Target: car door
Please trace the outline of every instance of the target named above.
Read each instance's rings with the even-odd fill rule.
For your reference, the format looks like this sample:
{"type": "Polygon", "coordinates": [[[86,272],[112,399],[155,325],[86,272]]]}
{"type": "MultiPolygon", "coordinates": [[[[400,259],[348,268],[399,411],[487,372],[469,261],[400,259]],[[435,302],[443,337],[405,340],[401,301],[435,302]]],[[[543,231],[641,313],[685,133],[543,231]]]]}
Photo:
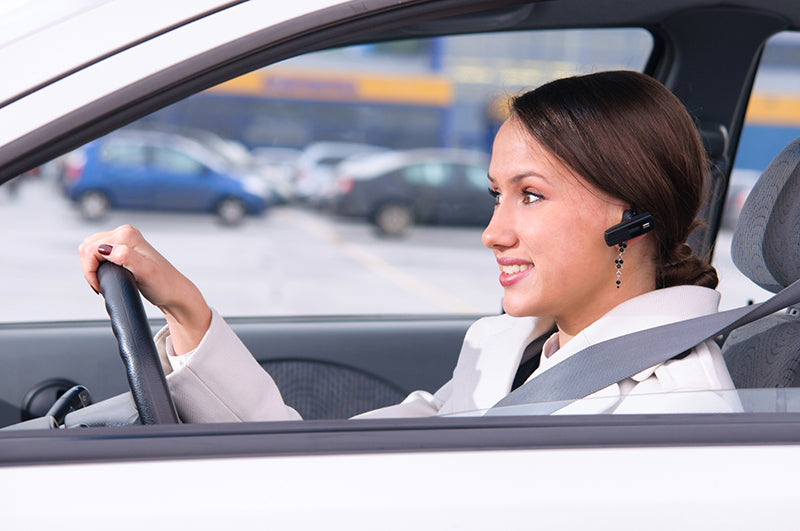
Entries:
{"type": "MultiPolygon", "coordinates": [[[[478,242],[480,230],[450,231],[418,230],[405,246],[375,238],[370,228],[326,217],[325,212],[291,207],[239,231],[225,231],[204,220],[176,220],[163,226],[161,217],[115,216],[103,227],[78,224],[65,206],[42,191],[46,206],[25,204],[25,209],[61,232],[45,239],[35,222],[19,223],[19,211],[7,208],[5,247],[18,249],[23,241],[29,255],[48,256],[47,265],[28,260],[18,269],[34,277],[43,292],[60,294],[50,300],[24,289],[32,280],[16,273],[3,275],[3,353],[16,370],[4,372],[2,385],[11,408],[19,408],[27,392],[43,380],[62,377],[103,390],[101,397],[125,388],[101,305],[75,274],[75,247],[89,233],[114,224],[134,223],[148,233],[203,286],[204,293],[247,339],[259,362],[318,359],[324,352],[328,365],[357,367],[381,359],[381,372],[400,390],[412,384],[431,391],[448,379],[465,327],[478,316],[500,311],[500,295],[496,285],[496,267],[478,242]],[[66,326],[64,320],[93,321],[66,326]],[[454,275],[453,256],[462,268],[454,275]]],[[[130,77],[152,66],[152,76],[104,94],[96,83],[84,85],[87,103],[75,97],[58,105],[81,110],[53,124],[55,146],[5,157],[3,169],[17,167],[28,153],[29,161],[67,146],[74,133],[85,140],[135,117],[152,124],[169,125],[176,116],[192,127],[212,127],[249,145],[296,145],[331,137],[366,143],[401,138],[395,148],[418,147],[418,140],[488,150],[492,132],[504,118],[489,96],[513,93],[551,77],[603,67],[643,69],[653,48],[659,53],[669,47],[654,46],[651,34],[642,28],[609,29],[540,31],[527,6],[506,5],[500,10],[449,21],[441,3],[418,2],[435,13],[430,23],[399,30],[395,27],[422,21],[397,17],[390,26],[376,26],[373,34],[361,26],[364,37],[342,33],[322,42],[312,30],[307,39],[291,36],[292,50],[272,52],[274,27],[246,37],[259,41],[247,54],[249,63],[223,72],[220,65],[234,65],[242,57],[221,57],[245,42],[196,59],[215,63],[184,77],[188,63],[155,64],[162,54],[147,55],[149,61],[117,59],[126,66],[115,73],[130,77]],[[252,71],[254,62],[260,66],[328,44],[346,44],[352,41],[374,43],[334,49],[252,71]],[[306,118],[336,109],[335,129],[306,118]],[[413,41],[383,42],[409,33],[427,36],[413,41]],[[457,28],[466,35],[457,38],[439,37],[457,28]],[[159,85],[159,80],[171,76],[174,85],[159,85]],[[210,89],[179,101],[202,86],[210,89]],[[489,21],[497,31],[483,35],[489,21]],[[365,66],[375,67],[369,75],[362,74],[365,66]],[[264,55],[252,60],[252,49],[264,55]],[[174,101],[172,106],[146,114],[174,101]],[[230,82],[212,86],[223,78],[230,82]]],[[[178,50],[165,44],[159,50],[185,53],[209,42],[200,39],[178,50]]],[[[230,12],[257,8],[257,1],[230,6],[230,12]]],[[[673,68],[663,56],[652,58],[650,72],[660,59],[663,69],[673,68]]],[[[691,105],[699,112],[721,97],[691,105]]],[[[715,86],[712,78],[683,86],[715,86]]],[[[114,76],[91,77],[109,84],[114,76]]],[[[727,93],[726,100],[737,100],[738,94],[727,93]]],[[[2,154],[24,145],[16,142],[2,154]]],[[[98,71],[107,65],[98,59],[98,71]]],[[[60,94],[57,82],[50,90],[60,94]]]]}
{"type": "MultiPolygon", "coordinates": [[[[252,527],[255,522],[297,529],[339,525],[355,529],[440,527],[475,529],[536,526],[573,529],[791,528],[796,522],[796,491],[787,472],[798,458],[798,414],[679,415],[421,419],[52,430],[53,433],[2,433],[5,520],[12,528],[48,528],[79,522],[82,528],[194,526],[199,528],[252,527]],[[164,503],[152,478],[168,478],[179,503],[164,503]],[[48,485],[76,485],[71,494],[46,498],[48,485]],[[154,491],[157,500],[130,512],[130,501],[154,491]]],[[[294,121],[263,114],[264,107],[303,108],[312,114],[323,105],[347,105],[355,97],[363,107],[386,105],[403,119],[378,128],[360,111],[341,121],[341,132],[359,140],[402,128],[405,142],[425,136],[488,149],[487,134],[497,125],[483,116],[486,92],[512,93],[552,76],[599,68],[643,68],[671,85],[705,126],[716,126],[722,183],[733,158],[753,68],[763,52],[764,34],[787,25],[798,30],[797,15],[776,16],[769,9],[791,9],[793,2],[760,2],[756,9],[692,2],[352,2],[310,14],[303,1],[277,7],[268,0],[260,16],[234,16],[260,2],[229,2],[207,17],[225,19],[218,26],[198,15],[196,41],[178,39],[181,31],[195,30],[192,19],[164,31],[165,47],[142,38],[143,47],[160,53],[111,58],[123,88],[104,93],[99,89],[117,78],[102,69],[104,56],[87,66],[92,83],[77,86],[85,58],[58,83],[19,97],[21,110],[48,110],[48,92],[67,97],[58,104],[69,109],[45,126],[31,125],[47,113],[17,112],[21,124],[37,133],[0,146],[0,171],[31,166],[78,143],[223,79],[229,84],[167,110],[169,115],[218,116],[221,130],[238,132],[253,143],[266,130],[268,143],[305,136],[294,121]],[[306,69],[275,87],[268,78],[230,78],[313,47],[337,46],[315,63],[330,63],[332,56],[356,58],[360,67],[374,54],[386,53],[387,38],[432,37],[390,48],[389,57],[376,55],[379,71],[370,81],[385,92],[357,92],[358,82],[331,78],[329,71],[305,78],[306,69]],[[385,78],[385,67],[426,65],[412,89],[399,77],[385,78]],[[245,29],[230,45],[197,57],[194,51],[233,28],[245,29]],[[486,40],[460,41],[461,55],[446,51],[453,41],[438,36],[492,30],[486,40]],[[637,25],[648,28],[658,37],[629,41],[627,32],[637,25]],[[227,90],[226,112],[216,111],[207,104],[227,90]],[[572,24],[593,28],[579,35],[561,29],[572,24]],[[304,16],[287,23],[276,14],[294,11],[304,16]],[[506,79],[504,87],[484,86],[486,79],[506,79]],[[604,28],[619,24],[627,29],[612,36],[604,28]],[[541,41],[518,40],[529,33],[544,34],[541,41]],[[453,85],[436,83],[452,73],[453,85]]],[[[368,227],[327,218],[323,212],[290,207],[233,232],[201,219],[162,221],[159,216],[115,215],[101,226],[87,226],[48,188],[46,179],[24,179],[16,199],[1,197],[0,395],[4,425],[40,385],[86,384],[102,399],[127,388],[101,302],[78,277],[74,249],[88,232],[132,222],[148,233],[197,282],[262,364],[296,364],[279,386],[313,393],[328,383],[357,390],[360,381],[320,379],[315,361],[334,370],[345,367],[401,389],[434,389],[448,378],[467,325],[479,315],[499,312],[499,293],[482,280],[496,284],[496,264],[479,252],[478,230],[418,228],[404,244],[375,237],[368,227]]],[[[109,28],[153,20],[169,9],[148,9],[148,17],[109,18],[109,28]]],[[[711,250],[721,194],[710,193],[710,234],[701,250],[711,250]]],[[[17,123],[0,107],[3,139],[17,123]]],[[[81,31],[55,42],[65,47],[84,42],[81,31]]],[[[7,69],[10,84],[26,79],[22,72],[7,69]]],[[[718,241],[715,259],[720,262],[725,243],[718,241]]],[[[130,13],[142,13],[141,2],[132,2],[130,13]]],[[[39,53],[41,63],[60,54],[39,53]]]]}
{"type": "Polygon", "coordinates": [[[426,222],[441,219],[440,207],[446,204],[445,198],[454,182],[454,175],[453,168],[447,163],[436,160],[425,160],[407,165],[402,172],[402,177],[407,189],[408,196],[413,204],[416,217],[419,221],[426,222]]]}
{"type": "Polygon", "coordinates": [[[461,164],[453,164],[453,177],[445,193],[441,194],[437,211],[439,215],[438,221],[442,223],[460,225],[485,226],[491,217],[492,211],[493,199],[488,192],[487,175],[488,168],[484,166],[461,164]]]}
{"type": "Polygon", "coordinates": [[[153,208],[171,211],[187,211],[208,210],[214,205],[214,200],[224,194],[224,180],[207,166],[188,153],[169,145],[151,145],[149,149],[149,161],[148,168],[154,183],[153,208]]]}
{"type": "Polygon", "coordinates": [[[101,146],[99,150],[92,152],[97,154],[98,160],[87,162],[87,170],[94,174],[94,182],[101,186],[116,206],[123,208],[146,208],[151,202],[155,193],[156,176],[148,170],[147,161],[147,149],[145,144],[135,139],[112,139],[101,146]]]}

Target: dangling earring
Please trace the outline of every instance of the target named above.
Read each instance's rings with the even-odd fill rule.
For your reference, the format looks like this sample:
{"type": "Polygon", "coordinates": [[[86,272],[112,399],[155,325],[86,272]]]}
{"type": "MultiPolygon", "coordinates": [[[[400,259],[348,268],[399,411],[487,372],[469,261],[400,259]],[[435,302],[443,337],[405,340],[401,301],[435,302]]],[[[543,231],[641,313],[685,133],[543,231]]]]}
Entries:
{"type": "Polygon", "coordinates": [[[615,262],[617,270],[616,275],[616,288],[619,289],[621,282],[621,270],[623,267],[623,261],[622,257],[623,253],[627,246],[627,243],[623,241],[619,245],[618,250],[619,254],[615,262]]]}

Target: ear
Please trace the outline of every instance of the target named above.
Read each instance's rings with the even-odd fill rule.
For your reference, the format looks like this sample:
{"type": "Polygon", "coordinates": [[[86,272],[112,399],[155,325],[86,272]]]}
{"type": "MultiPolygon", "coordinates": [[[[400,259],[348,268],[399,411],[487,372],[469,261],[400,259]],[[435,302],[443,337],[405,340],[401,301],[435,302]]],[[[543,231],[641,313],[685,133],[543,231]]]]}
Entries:
{"type": "Polygon", "coordinates": [[[646,212],[634,214],[630,209],[623,214],[621,222],[605,230],[604,235],[605,242],[609,247],[624,242],[629,242],[639,236],[647,233],[653,230],[654,226],[653,216],[646,212]]]}

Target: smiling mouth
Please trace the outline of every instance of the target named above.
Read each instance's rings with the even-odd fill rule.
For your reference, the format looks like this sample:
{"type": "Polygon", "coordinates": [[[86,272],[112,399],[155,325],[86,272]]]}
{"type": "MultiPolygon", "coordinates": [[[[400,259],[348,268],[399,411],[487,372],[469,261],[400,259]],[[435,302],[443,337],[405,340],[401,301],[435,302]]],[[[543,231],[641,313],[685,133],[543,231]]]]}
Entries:
{"type": "Polygon", "coordinates": [[[521,263],[517,264],[498,264],[500,268],[501,273],[499,277],[500,284],[505,288],[510,287],[529,275],[533,270],[533,264],[529,263],[521,263]]]}

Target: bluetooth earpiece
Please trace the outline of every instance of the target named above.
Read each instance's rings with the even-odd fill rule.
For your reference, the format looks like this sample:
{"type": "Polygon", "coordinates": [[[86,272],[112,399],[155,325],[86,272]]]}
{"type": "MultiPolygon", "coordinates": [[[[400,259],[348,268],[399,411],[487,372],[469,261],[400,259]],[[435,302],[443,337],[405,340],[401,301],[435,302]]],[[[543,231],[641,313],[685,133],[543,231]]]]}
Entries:
{"type": "Polygon", "coordinates": [[[621,223],[611,227],[604,232],[604,238],[607,245],[612,247],[633,238],[653,230],[654,219],[649,212],[644,212],[640,214],[636,213],[635,209],[624,210],[621,223]]]}

